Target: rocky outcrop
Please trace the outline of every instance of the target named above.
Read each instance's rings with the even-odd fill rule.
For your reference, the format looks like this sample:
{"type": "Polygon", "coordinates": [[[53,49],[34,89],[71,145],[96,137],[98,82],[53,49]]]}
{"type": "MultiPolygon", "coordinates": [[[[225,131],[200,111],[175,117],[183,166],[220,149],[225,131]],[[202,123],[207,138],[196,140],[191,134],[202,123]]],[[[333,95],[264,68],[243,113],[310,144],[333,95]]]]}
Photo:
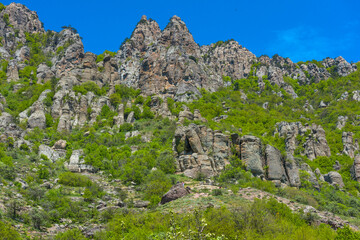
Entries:
{"type": "Polygon", "coordinates": [[[301,183],[299,172],[299,169],[296,162],[293,157],[289,156],[285,159],[285,163],[284,163],[290,186],[296,187],[300,187],[301,183]]]}
{"type": "Polygon", "coordinates": [[[115,126],[119,126],[123,124],[124,124],[125,121],[124,116],[124,106],[125,105],[121,104],[119,105],[117,110],[118,114],[117,116],[114,116],[113,121],[115,126]]]}
{"type": "Polygon", "coordinates": [[[70,158],[69,162],[64,164],[64,165],[69,171],[74,172],[94,172],[95,170],[93,166],[85,164],[83,157],[84,153],[83,154],[83,150],[74,150],[70,158]]]}
{"type": "Polygon", "coordinates": [[[312,124],[311,126],[307,125],[303,126],[300,122],[294,122],[290,123],[286,122],[281,122],[276,124],[276,133],[278,133],[280,137],[285,137],[286,150],[289,155],[294,155],[296,149],[300,143],[295,139],[299,135],[305,137],[306,135],[305,142],[300,146],[304,148],[304,150],[301,154],[306,155],[311,161],[317,157],[322,156],[330,156],[331,154],[330,149],[327,142],[324,129],[320,125],[312,124]]]}
{"type": "Polygon", "coordinates": [[[284,160],[282,156],[280,151],[274,147],[269,145],[266,145],[265,152],[265,158],[266,162],[265,164],[267,168],[267,173],[266,175],[268,180],[279,180],[282,182],[287,182],[288,180],[284,166],[284,160]]]}
{"type": "Polygon", "coordinates": [[[337,123],[336,128],[340,130],[344,127],[345,127],[346,123],[348,119],[348,117],[346,116],[339,116],[338,119],[337,123]]]}
{"type": "Polygon", "coordinates": [[[173,141],[173,149],[177,156],[177,167],[178,171],[184,172],[185,175],[189,177],[196,178],[200,173],[206,176],[212,176],[216,174],[226,166],[229,162],[228,161],[230,153],[230,142],[228,137],[220,132],[209,129],[204,126],[199,126],[191,123],[188,127],[178,126],[175,133],[175,137],[173,141]]]}
{"type": "Polygon", "coordinates": [[[292,156],[283,157],[279,150],[272,146],[268,145],[264,146],[259,138],[249,135],[239,137],[237,133],[230,136],[224,134],[219,131],[214,131],[203,126],[199,126],[191,123],[188,127],[178,125],[173,142],[173,149],[176,154],[177,166],[177,171],[184,173],[187,177],[195,178],[202,174],[208,177],[217,175],[228,163],[233,154],[240,158],[248,170],[255,176],[262,177],[260,178],[270,180],[280,185],[282,183],[297,187],[301,185],[298,165],[292,156]]]}
{"type": "Polygon", "coordinates": [[[342,137],[343,147],[343,154],[345,154],[353,158],[355,157],[355,152],[359,150],[359,144],[357,138],[354,142],[353,137],[353,133],[351,132],[343,132],[342,137]]]}
{"type": "Polygon", "coordinates": [[[53,149],[46,145],[42,144],[39,147],[39,156],[43,155],[47,157],[47,158],[53,162],[55,162],[61,158],[64,158],[66,155],[66,151],[62,149],[53,149]]]}
{"type": "Polygon", "coordinates": [[[352,95],[353,93],[352,99],[355,101],[360,102],[360,90],[355,90],[357,91],[353,91],[353,92],[352,95]]]}
{"type": "Polygon", "coordinates": [[[191,192],[190,188],[187,187],[185,188],[182,183],[178,183],[175,185],[173,185],[169,191],[163,195],[161,200],[160,204],[164,204],[169,202],[185,196],[191,193],[191,192]]]}
{"type": "Polygon", "coordinates": [[[255,176],[264,174],[265,159],[263,157],[262,147],[260,139],[256,137],[248,135],[244,136],[240,139],[240,156],[245,165],[246,165],[246,169],[252,172],[255,176]]]}
{"type": "Polygon", "coordinates": [[[342,188],[346,185],[344,185],[341,175],[337,172],[333,171],[332,172],[328,172],[330,173],[324,175],[324,177],[325,181],[333,185],[336,185],[340,187],[341,188],[342,188]]]}
{"type": "Polygon", "coordinates": [[[357,154],[354,159],[354,161],[353,165],[350,170],[352,178],[357,181],[360,182],[360,154],[357,154]]]}

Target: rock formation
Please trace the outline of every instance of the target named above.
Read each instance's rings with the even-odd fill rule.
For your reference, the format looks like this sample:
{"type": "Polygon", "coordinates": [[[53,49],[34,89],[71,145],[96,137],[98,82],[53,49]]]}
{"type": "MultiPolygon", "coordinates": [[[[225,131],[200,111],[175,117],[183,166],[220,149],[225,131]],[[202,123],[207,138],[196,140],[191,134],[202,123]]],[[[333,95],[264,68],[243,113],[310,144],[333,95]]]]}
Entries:
{"type": "Polygon", "coordinates": [[[174,185],[173,185],[169,191],[163,195],[161,200],[160,204],[164,204],[168,202],[173,201],[177,199],[185,196],[191,193],[191,192],[190,188],[187,187],[185,188],[182,183],[178,183],[174,185]]]}

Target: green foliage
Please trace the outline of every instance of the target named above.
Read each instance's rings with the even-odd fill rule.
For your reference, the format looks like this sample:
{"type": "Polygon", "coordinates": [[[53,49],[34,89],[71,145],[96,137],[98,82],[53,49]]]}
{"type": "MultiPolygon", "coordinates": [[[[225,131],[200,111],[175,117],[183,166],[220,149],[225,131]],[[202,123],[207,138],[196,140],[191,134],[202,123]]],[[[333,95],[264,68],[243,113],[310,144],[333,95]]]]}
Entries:
{"type": "Polygon", "coordinates": [[[0,3],[0,12],[4,10],[6,8],[4,4],[0,3]]]}
{"type": "Polygon", "coordinates": [[[167,177],[165,173],[160,170],[154,170],[146,177],[145,181],[146,183],[144,189],[145,199],[149,200],[153,200],[153,203],[156,204],[160,202],[162,195],[168,191],[171,187],[171,180],[167,177]],[[159,201],[158,202],[154,201],[154,200],[158,199],[159,201]],[[158,198],[154,198],[155,195],[158,198]]]}
{"type": "Polygon", "coordinates": [[[10,25],[9,16],[7,13],[3,15],[3,20],[7,26],[10,25]]]}
{"type": "MultiPolygon", "coordinates": [[[[115,88],[115,93],[110,96],[110,100],[113,106],[117,107],[121,102],[125,102],[127,101],[138,97],[140,93],[140,89],[136,90],[134,88],[128,87],[125,85],[116,85],[115,88]]],[[[139,99],[141,99],[140,97],[139,99]]]]}
{"type": "Polygon", "coordinates": [[[104,88],[100,88],[95,82],[91,82],[89,81],[84,83],[83,83],[80,85],[74,86],[73,89],[76,93],[82,93],[80,94],[85,95],[89,92],[92,92],[98,96],[101,96],[106,94],[106,89],[104,88]]]}
{"type": "Polygon", "coordinates": [[[84,187],[91,186],[92,184],[92,182],[89,177],[80,174],[69,172],[65,172],[59,176],[59,183],[67,186],[78,187],[84,187]]]}
{"type": "Polygon", "coordinates": [[[73,229],[72,229],[62,233],[58,233],[55,237],[55,240],[86,240],[86,237],[82,234],[80,230],[76,228],[75,228],[73,229]]]}
{"type": "Polygon", "coordinates": [[[103,53],[97,56],[96,63],[100,62],[104,60],[105,55],[111,55],[109,56],[114,57],[116,54],[116,52],[112,52],[107,50],[106,49],[103,53]]]}
{"type": "Polygon", "coordinates": [[[50,89],[50,82],[47,83],[43,85],[39,84],[32,84],[31,86],[27,84],[16,92],[8,91],[8,88],[12,87],[11,86],[11,85],[7,88],[3,88],[0,90],[2,95],[6,97],[7,105],[7,111],[13,115],[15,117],[21,112],[30,107],[39,97],[42,92],[47,89],[50,89]]]}
{"type": "Polygon", "coordinates": [[[20,235],[17,231],[10,226],[12,225],[7,224],[4,222],[0,220],[0,238],[6,240],[18,240],[23,239],[20,236],[20,235]]]}
{"type": "Polygon", "coordinates": [[[159,212],[124,212],[115,216],[108,224],[106,231],[101,232],[96,235],[94,239],[235,239],[239,236],[246,239],[334,239],[337,233],[329,227],[325,225],[314,226],[303,220],[301,215],[295,214],[284,204],[278,202],[274,199],[268,200],[257,200],[251,204],[241,204],[235,208],[230,209],[225,207],[217,208],[209,208],[205,210],[200,210],[196,209],[190,213],[179,213],[175,214],[167,212],[163,213],[159,212]]]}

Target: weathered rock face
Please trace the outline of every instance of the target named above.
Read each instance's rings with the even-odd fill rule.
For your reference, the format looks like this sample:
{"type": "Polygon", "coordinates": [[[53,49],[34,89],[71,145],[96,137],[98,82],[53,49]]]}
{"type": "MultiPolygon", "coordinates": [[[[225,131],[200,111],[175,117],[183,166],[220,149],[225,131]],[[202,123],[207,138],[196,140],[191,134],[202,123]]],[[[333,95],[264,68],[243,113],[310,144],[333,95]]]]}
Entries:
{"type": "Polygon", "coordinates": [[[307,135],[306,140],[303,144],[304,151],[301,153],[307,156],[311,160],[312,160],[320,156],[330,156],[331,154],[330,149],[327,142],[324,129],[319,125],[313,124],[310,126],[304,126],[299,122],[294,122],[290,123],[286,122],[281,122],[276,124],[276,130],[280,137],[285,137],[286,150],[289,155],[294,155],[295,151],[299,144],[296,139],[297,135],[303,136],[307,135]]]}
{"type": "Polygon", "coordinates": [[[190,124],[188,127],[178,126],[175,133],[175,137],[173,143],[173,149],[177,156],[177,165],[178,171],[184,172],[185,175],[193,178],[197,177],[199,173],[201,173],[207,176],[212,176],[216,174],[226,166],[229,162],[228,161],[230,153],[230,143],[228,137],[219,132],[213,131],[203,126],[198,126],[194,124],[190,124]]]}
{"type": "Polygon", "coordinates": [[[64,150],[59,149],[55,149],[55,150],[43,144],[39,146],[39,156],[44,155],[50,160],[53,162],[57,161],[58,159],[63,158],[66,156],[66,151],[64,150]]]}
{"type": "Polygon", "coordinates": [[[259,138],[253,136],[248,135],[244,136],[240,139],[240,154],[241,158],[246,166],[246,169],[251,171],[255,176],[264,174],[264,170],[263,168],[265,165],[265,161],[263,157],[262,148],[261,142],[259,138]]]}
{"type": "Polygon", "coordinates": [[[185,196],[191,193],[191,192],[190,188],[187,187],[185,188],[182,183],[177,183],[176,185],[172,186],[170,190],[166,193],[163,196],[161,200],[160,204],[164,204],[168,202],[173,201],[177,199],[185,196]]]}
{"type": "Polygon", "coordinates": [[[240,45],[235,40],[231,40],[224,43],[220,42],[216,44],[212,44],[208,46],[201,46],[201,53],[206,64],[211,68],[215,69],[216,73],[221,76],[229,76],[234,79],[238,79],[245,78],[249,75],[253,62],[256,61],[256,56],[248,50],[240,45]]]}
{"type": "MultiPolygon", "coordinates": [[[[176,154],[177,166],[177,171],[182,172],[188,177],[195,178],[201,173],[208,177],[216,175],[228,164],[231,156],[235,154],[240,158],[245,165],[247,170],[251,172],[254,176],[258,176],[265,179],[273,181],[278,184],[283,183],[298,187],[301,185],[299,174],[299,167],[295,160],[290,156],[286,158],[283,158],[279,150],[269,145],[263,146],[260,139],[254,136],[246,135],[240,138],[236,133],[228,136],[218,131],[214,131],[203,126],[192,124],[186,127],[178,125],[173,142],[173,149],[176,154]]],[[[308,170],[313,174],[310,168],[308,170]]]]}
{"type": "Polygon", "coordinates": [[[324,175],[324,177],[325,181],[333,185],[337,185],[341,188],[342,188],[346,185],[344,185],[341,175],[337,172],[334,171],[330,172],[329,173],[324,175]]]}
{"type": "Polygon", "coordinates": [[[353,133],[351,132],[343,132],[342,137],[343,147],[344,145],[343,153],[353,158],[355,157],[355,152],[360,149],[359,148],[358,140],[354,140],[356,141],[354,143],[353,137],[353,133]]]}
{"type": "Polygon", "coordinates": [[[70,158],[69,163],[65,163],[64,165],[69,171],[76,172],[86,172],[84,171],[90,172],[94,172],[95,170],[93,166],[85,164],[84,160],[83,159],[83,150],[74,150],[70,158]]]}
{"type": "Polygon", "coordinates": [[[43,33],[44,31],[42,24],[39,19],[37,13],[33,11],[31,11],[21,4],[12,3],[6,7],[0,14],[0,19],[5,19],[4,16],[7,15],[8,17],[8,22],[4,21],[0,21],[0,35],[3,39],[3,46],[7,49],[13,49],[16,45],[18,41],[25,42],[25,32],[32,33],[43,33]],[[18,33],[15,35],[15,31],[18,33]]]}
{"type": "Polygon", "coordinates": [[[295,160],[290,156],[288,156],[285,161],[285,163],[284,163],[290,186],[297,187],[298,187],[302,184],[301,183],[299,172],[299,169],[297,165],[295,160]]]}
{"type": "Polygon", "coordinates": [[[357,181],[360,182],[360,154],[357,154],[354,159],[354,161],[353,165],[350,170],[352,178],[357,181]]]}
{"type": "Polygon", "coordinates": [[[287,182],[288,181],[284,166],[284,161],[279,150],[272,146],[268,145],[266,145],[265,152],[265,158],[266,162],[265,164],[267,167],[267,179],[272,180],[279,180],[283,182],[287,182]]]}

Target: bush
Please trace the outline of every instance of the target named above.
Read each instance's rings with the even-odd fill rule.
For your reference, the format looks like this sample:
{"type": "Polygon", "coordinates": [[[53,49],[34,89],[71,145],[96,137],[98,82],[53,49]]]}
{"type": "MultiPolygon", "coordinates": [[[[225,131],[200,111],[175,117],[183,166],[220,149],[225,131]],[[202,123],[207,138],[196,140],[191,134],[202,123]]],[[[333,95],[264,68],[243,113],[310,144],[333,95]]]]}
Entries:
{"type": "Polygon", "coordinates": [[[211,194],[213,195],[211,196],[219,196],[223,195],[222,189],[218,188],[219,189],[213,189],[211,194]]]}
{"type": "Polygon", "coordinates": [[[7,224],[0,220],[0,238],[5,240],[7,239],[16,240],[20,240],[21,238],[18,232],[17,232],[8,224],[7,224]]]}
{"type": "Polygon", "coordinates": [[[95,82],[91,82],[90,81],[86,82],[81,84],[82,85],[75,86],[73,87],[73,91],[75,91],[77,93],[81,93],[82,95],[86,95],[88,91],[89,92],[92,92],[97,95],[100,96],[106,94],[106,90],[104,88],[100,88],[95,82]]]}
{"type": "Polygon", "coordinates": [[[63,233],[59,233],[55,236],[55,240],[86,240],[86,238],[81,232],[79,229],[72,229],[63,233]]]}
{"type": "Polygon", "coordinates": [[[120,126],[120,131],[123,132],[128,132],[132,130],[133,128],[132,124],[128,123],[125,123],[120,126]]]}
{"type": "Polygon", "coordinates": [[[59,176],[59,183],[67,186],[76,187],[82,187],[91,186],[92,184],[92,182],[89,177],[76,173],[69,172],[65,172],[59,176]]]}

